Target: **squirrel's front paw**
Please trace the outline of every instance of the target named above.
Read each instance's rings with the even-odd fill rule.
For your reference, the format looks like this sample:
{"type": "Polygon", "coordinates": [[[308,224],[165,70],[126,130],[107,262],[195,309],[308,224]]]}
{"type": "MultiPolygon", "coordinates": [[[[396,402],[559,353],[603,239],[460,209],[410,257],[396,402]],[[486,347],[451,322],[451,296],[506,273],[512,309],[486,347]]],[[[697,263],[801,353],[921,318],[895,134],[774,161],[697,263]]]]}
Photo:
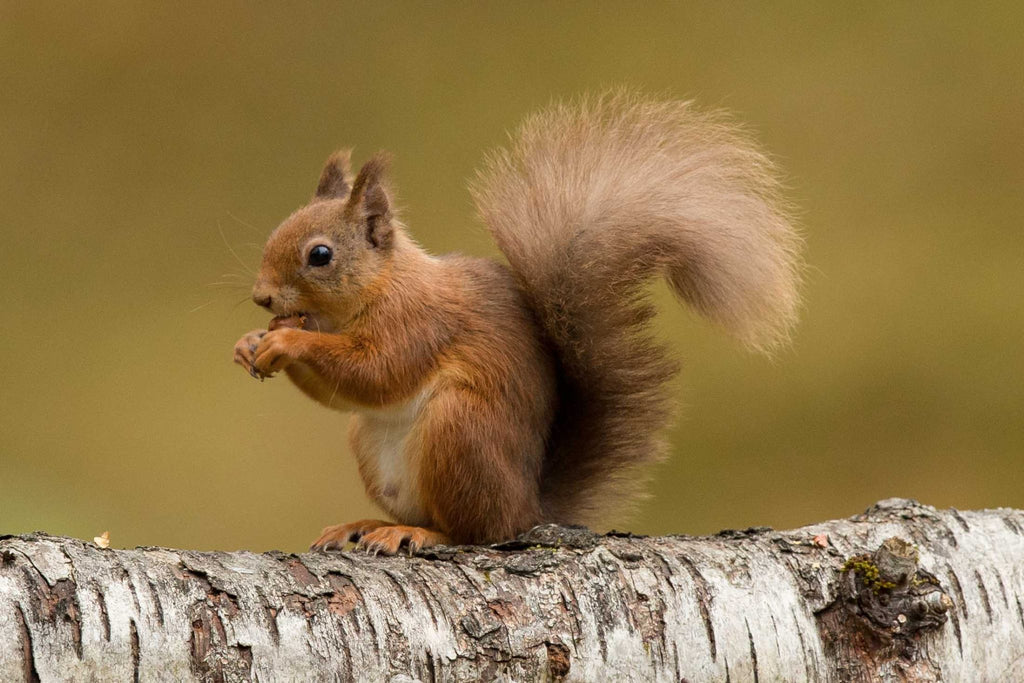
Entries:
{"type": "Polygon", "coordinates": [[[253,363],[260,339],[267,333],[267,330],[253,330],[242,337],[236,344],[234,348],[234,362],[240,365],[252,376],[258,379],[262,379],[262,377],[254,367],[253,363]]]}
{"type": "Polygon", "coordinates": [[[260,376],[266,377],[284,369],[297,358],[301,350],[302,335],[309,334],[298,330],[286,327],[272,330],[264,334],[259,340],[254,355],[252,366],[260,376]]]}

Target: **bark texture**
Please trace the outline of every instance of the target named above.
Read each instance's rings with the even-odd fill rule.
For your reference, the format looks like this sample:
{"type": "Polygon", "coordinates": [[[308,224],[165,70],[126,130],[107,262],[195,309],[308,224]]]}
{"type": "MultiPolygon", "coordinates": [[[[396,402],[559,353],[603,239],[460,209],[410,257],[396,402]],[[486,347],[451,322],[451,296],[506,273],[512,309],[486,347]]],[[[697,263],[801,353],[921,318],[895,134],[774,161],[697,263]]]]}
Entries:
{"type": "Polygon", "coordinates": [[[303,554],[186,551],[157,548],[109,551],[81,541],[38,534],[0,538],[0,681],[105,680],[298,680],[473,681],[478,680],[765,681],[1024,681],[1024,511],[941,511],[906,500],[888,500],[853,518],[782,532],[765,529],[723,532],[713,537],[596,535],[582,529],[539,527],[520,540],[494,547],[436,548],[413,557],[375,557],[357,553],[303,554]]]}

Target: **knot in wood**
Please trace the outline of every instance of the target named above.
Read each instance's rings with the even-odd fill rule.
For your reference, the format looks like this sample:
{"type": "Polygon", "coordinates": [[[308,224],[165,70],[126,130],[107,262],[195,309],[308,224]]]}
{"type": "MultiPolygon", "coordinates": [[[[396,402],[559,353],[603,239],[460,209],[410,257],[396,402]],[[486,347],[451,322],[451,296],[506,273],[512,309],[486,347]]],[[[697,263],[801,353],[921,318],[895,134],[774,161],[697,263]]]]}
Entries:
{"type": "Polygon", "coordinates": [[[918,566],[919,553],[913,545],[899,538],[889,538],[872,554],[851,557],[844,565],[840,591],[849,612],[863,620],[883,642],[908,639],[920,630],[939,628],[947,619],[946,613],[953,604],[935,576],[918,566]]]}

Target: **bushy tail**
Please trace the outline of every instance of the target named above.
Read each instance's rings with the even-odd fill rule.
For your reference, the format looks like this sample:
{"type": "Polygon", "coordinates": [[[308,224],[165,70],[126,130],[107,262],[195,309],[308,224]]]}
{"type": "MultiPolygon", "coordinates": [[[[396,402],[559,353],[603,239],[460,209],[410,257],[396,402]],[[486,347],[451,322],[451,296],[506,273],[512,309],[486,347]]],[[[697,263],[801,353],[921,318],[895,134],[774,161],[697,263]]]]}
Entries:
{"type": "Polygon", "coordinates": [[[740,129],[720,113],[697,112],[688,102],[652,102],[624,92],[552,107],[526,120],[508,149],[494,153],[472,187],[478,210],[507,258],[558,353],[562,372],[561,404],[553,428],[543,481],[546,514],[560,522],[586,521],[591,511],[621,502],[636,491],[634,466],[660,458],[664,447],[658,435],[669,414],[666,386],[677,365],[647,331],[653,312],[644,284],[653,276],[664,275],[678,296],[750,347],[767,352],[785,340],[796,318],[799,239],[788,218],[772,163],[740,129]]]}

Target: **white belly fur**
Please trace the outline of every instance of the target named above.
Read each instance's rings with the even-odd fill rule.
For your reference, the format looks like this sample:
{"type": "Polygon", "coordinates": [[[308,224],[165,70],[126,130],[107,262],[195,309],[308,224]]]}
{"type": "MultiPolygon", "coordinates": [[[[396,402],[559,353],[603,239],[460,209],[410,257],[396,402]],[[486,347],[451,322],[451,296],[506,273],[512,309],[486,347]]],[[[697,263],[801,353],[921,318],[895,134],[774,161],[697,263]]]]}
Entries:
{"type": "Polygon", "coordinates": [[[371,453],[377,472],[380,491],[390,513],[396,517],[396,521],[412,525],[428,525],[430,521],[420,505],[416,481],[417,475],[410,461],[409,439],[415,423],[431,391],[431,387],[426,387],[406,403],[381,410],[359,410],[363,420],[361,439],[371,453]]]}

